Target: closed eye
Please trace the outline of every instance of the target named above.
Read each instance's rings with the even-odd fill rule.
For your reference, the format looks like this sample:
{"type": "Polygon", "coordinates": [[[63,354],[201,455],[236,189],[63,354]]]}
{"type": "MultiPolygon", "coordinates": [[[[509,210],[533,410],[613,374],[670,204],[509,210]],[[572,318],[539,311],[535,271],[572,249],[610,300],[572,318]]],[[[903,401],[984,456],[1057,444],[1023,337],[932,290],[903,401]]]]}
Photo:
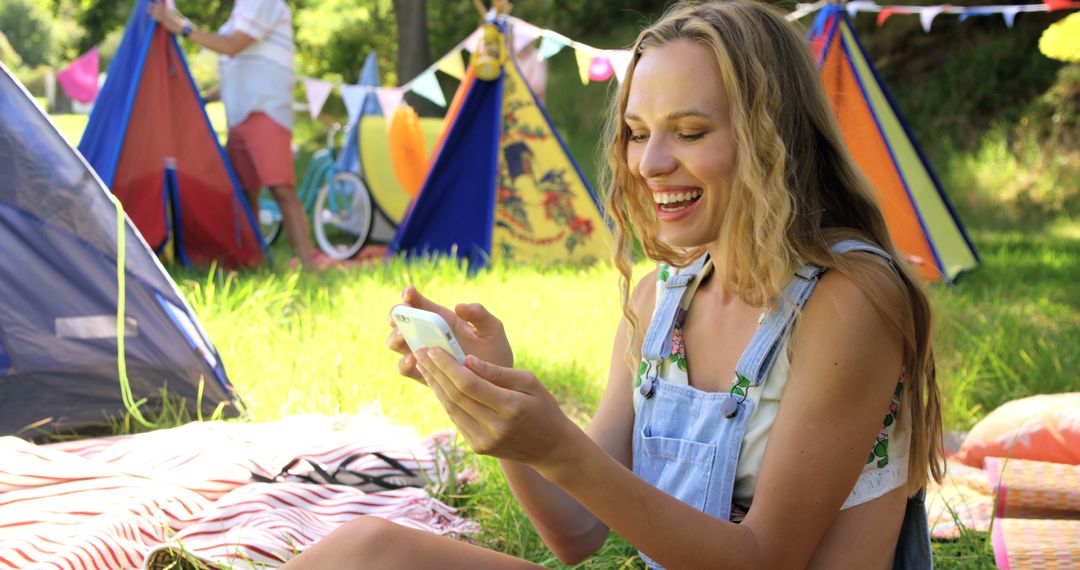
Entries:
{"type": "Polygon", "coordinates": [[[638,143],[645,142],[648,138],[648,133],[639,133],[631,132],[628,138],[629,142],[638,143]]]}
{"type": "Polygon", "coordinates": [[[678,136],[680,140],[687,142],[691,142],[696,141],[702,139],[706,134],[702,132],[697,132],[695,133],[679,133],[678,136]]]}

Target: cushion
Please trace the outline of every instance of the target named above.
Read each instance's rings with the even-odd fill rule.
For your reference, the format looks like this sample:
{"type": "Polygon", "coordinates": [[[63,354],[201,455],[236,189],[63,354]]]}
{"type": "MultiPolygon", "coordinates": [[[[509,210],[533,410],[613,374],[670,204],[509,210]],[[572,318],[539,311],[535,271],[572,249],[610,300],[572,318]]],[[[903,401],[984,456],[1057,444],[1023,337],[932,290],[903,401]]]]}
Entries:
{"type": "Polygon", "coordinates": [[[966,437],[958,452],[949,459],[982,469],[985,457],[1005,457],[1076,465],[1080,463],[1080,392],[1039,395],[1010,401],[997,408],[976,424],[966,437]]]}

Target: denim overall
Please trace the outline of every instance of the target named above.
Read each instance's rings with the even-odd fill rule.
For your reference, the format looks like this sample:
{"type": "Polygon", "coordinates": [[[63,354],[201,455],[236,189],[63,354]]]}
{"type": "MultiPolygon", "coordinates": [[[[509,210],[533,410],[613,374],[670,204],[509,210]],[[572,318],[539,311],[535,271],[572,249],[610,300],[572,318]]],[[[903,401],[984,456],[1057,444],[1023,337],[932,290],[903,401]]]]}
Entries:
{"type": "MultiPolygon", "coordinates": [[[[670,356],[674,325],[683,318],[679,307],[684,295],[706,262],[704,256],[665,282],[658,299],[654,316],[643,342],[642,360],[648,368],[639,389],[642,397],[637,404],[632,444],[633,470],[639,477],[687,504],[719,519],[729,520],[736,469],[748,419],[755,403],[746,397],[727,392],[705,392],[689,386],[672,384],[658,377],[660,364],[670,356]]],[[[751,388],[760,390],[794,323],[798,309],[804,305],[825,270],[808,265],[800,268],[784,290],[780,308],[768,314],[742,355],[736,367],[736,374],[749,379],[751,388]]],[[[893,569],[926,570],[933,567],[922,491],[908,501],[893,569]]],[[[832,246],[833,252],[866,251],[891,259],[885,252],[864,242],[845,240],[832,246]]],[[[643,553],[639,554],[650,568],[664,568],[643,553]]]]}

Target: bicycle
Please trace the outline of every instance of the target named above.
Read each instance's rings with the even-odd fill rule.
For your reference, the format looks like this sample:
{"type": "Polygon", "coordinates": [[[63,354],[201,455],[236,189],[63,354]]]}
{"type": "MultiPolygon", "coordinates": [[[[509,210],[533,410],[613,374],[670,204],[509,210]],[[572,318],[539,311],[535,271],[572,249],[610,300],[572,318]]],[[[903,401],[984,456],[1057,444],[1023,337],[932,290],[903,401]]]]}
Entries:
{"type": "MultiPolygon", "coordinates": [[[[337,169],[337,159],[334,152],[336,135],[343,129],[336,122],[327,134],[327,145],[313,154],[298,190],[298,197],[313,226],[316,241],[321,251],[335,260],[346,260],[356,255],[365,244],[373,223],[373,210],[370,195],[359,173],[337,169]]],[[[269,190],[264,187],[259,195],[259,222],[266,244],[271,244],[279,237],[281,228],[281,213],[269,190]]]]}
{"type": "MultiPolygon", "coordinates": [[[[327,136],[327,143],[325,147],[314,152],[301,183],[297,190],[298,197],[306,213],[311,212],[317,192],[317,188],[328,180],[333,168],[335,159],[333,150],[334,146],[334,138],[341,128],[339,124],[335,123],[331,126],[327,136]]],[[[275,242],[280,235],[282,223],[282,216],[280,210],[269,189],[264,187],[260,190],[259,199],[259,225],[265,242],[268,246],[275,242]]]]}

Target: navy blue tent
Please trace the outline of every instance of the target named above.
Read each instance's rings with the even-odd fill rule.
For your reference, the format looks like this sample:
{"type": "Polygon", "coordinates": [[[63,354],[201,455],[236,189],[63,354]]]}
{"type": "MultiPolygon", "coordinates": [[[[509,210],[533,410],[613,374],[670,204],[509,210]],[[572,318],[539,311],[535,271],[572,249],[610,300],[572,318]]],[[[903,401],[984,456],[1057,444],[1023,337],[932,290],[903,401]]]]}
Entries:
{"type": "Polygon", "coordinates": [[[133,400],[160,398],[163,386],[169,395],[185,399],[192,412],[201,387],[201,411],[209,417],[221,403],[235,415],[234,394],[219,356],[177,288],[128,219],[122,241],[118,242],[118,213],[101,180],[40,111],[22,87],[0,63],[0,334],[0,435],[79,430],[125,412],[118,372],[117,327],[118,284],[117,277],[118,246],[125,252],[125,358],[133,400]]]}
{"type": "Polygon", "coordinates": [[[203,108],[203,102],[192,79],[183,54],[175,38],[147,15],[148,0],[136,0],[124,35],[78,148],[108,187],[120,200],[130,218],[154,250],[177,258],[184,264],[207,265],[216,261],[229,268],[261,264],[266,255],[266,248],[247,202],[203,108]]]}

